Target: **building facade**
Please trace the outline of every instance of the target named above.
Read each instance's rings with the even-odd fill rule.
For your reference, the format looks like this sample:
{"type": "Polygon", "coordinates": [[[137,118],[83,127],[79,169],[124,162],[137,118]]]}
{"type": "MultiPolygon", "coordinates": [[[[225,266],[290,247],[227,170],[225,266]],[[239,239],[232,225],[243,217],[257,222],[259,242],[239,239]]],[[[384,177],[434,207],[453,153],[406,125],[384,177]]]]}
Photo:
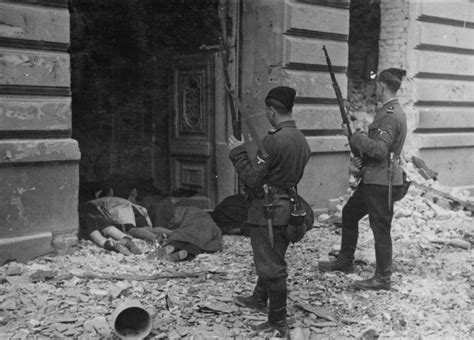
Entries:
{"type": "MultiPolygon", "coordinates": [[[[10,260],[24,261],[54,250],[61,252],[77,242],[78,215],[79,165],[82,148],[71,136],[72,126],[69,15],[67,0],[0,1],[0,263],[10,260]]],[[[349,151],[345,137],[340,132],[340,115],[322,49],[326,45],[343,96],[347,97],[347,80],[350,2],[340,0],[220,0],[218,11],[225,19],[232,47],[229,70],[232,82],[243,103],[255,113],[261,112],[266,91],[275,86],[286,85],[297,89],[294,114],[311,147],[312,156],[299,189],[300,193],[316,208],[325,208],[328,199],[343,195],[347,189],[349,151]]],[[[429,166],[439,172],[439,182],[454,186],[474,184],[474,177],[469,169],[474,167],[474,5],[470,0],[436,1],[380,0],[381,19],[378,68],[399,67],[407,69],[407,78],[401,90],[401,101],[407,113],[410,131],[406,151],[424,159],[429,166]]],[[[207,52],[175,56],[169,78],[164,79],[161,86],[169,90],[169,105],[167,113],[170,119],[166,147],[157,145],[150,162],[150,171],[156,183],[167,182],[170,187],[189,186],[199,188],[199,195],[188,203],[212,209],[221,199],[238,191],[236,175],[227,157],[226,141],[232,130],[224,88],[223,70],[219,52],[211,46],[207,52]],[[164,157],[169,161],[169,174],[164,173],[164,157]]],[[[263,136],[268,127],[261,119],[259,128],[263,136]]]]}

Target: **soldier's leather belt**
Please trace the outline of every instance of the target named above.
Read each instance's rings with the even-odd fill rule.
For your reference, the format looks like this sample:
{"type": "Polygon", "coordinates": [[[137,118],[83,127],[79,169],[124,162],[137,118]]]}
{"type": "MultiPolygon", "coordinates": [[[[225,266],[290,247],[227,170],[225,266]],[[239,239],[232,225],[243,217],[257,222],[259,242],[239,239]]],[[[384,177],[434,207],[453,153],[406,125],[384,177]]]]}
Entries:
{"type": "MultiPolygon", "coordinates": [[[[274,196],[278,196],[278,198],[283,199],[289,199],[289,198],[291,191],[292,188],[283,188],[269,184],[269,187],[271,187],[271,194],[274,196]]],[[[263,199],[264,197],[264,192],[259,190],[259,192],[255,195],[256,199],[263,199]]]]}

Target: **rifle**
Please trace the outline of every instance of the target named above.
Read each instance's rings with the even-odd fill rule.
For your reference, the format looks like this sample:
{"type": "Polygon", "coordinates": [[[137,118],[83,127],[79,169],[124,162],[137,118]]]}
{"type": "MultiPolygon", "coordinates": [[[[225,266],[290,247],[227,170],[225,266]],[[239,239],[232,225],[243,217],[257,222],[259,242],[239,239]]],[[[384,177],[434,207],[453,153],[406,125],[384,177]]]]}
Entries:
{"type": "MultiPolygon", "coordinates": [[[[225,46],[223,36],[219,40],[224,74],[225,86],[226,92],[228,97],[231,116],[232,122],[232,126],[233,134],[239,141],[242,133],[241,118],[240,120],[241,115],[246,112],[243,107],[242,103],[235,93],[232,87],[230,80],[228,65],[227,54],[228,49],[225,46]]],[[[252,124],[247,124],[248,129],[251,136],[257,145],[258,148],[261,152],[264,159],[268,157],[268,154],[266,150],[263,145],[263,142],[255,128],[252,124]]]]}
{"type": "MultiPolygon", "coordinates": [[[[231,114],[233,134],[237,139],[241,140],[241,130],[240,117],[241,113],[245,113],[241,102],[233,90],[230,81],[227,56],[227,50],[224,46],[224,39],[220,36],[220,46],[225,82],[225,87],[229,102],[230,110],[231,114]]],[[[268,237],[269,235],[270,244],[273,249],[274,246],[273,221],[273,201],[267,184],[264,184],[263,187],[265,195],[264,210],[264,214],[267,221],[268,237]]],[[[262,155],[263,159],[266,160],[269,156],[257,131],[254,125],[247,123],[247,127],[252,138],[255,142],[262,155]]]]}
{"type": "Polygon", "coordinates": [[[324,44],[322,49],[323,49],[325,56],[329,73],[330,73],[332,83],[336,96],[343,123],[347,126],[348,136],[349,143],[350,149],[353,155],[362,159],[363,159],[363,153],[356,149],[350,144],[350,140],[352,136],[352,132],[349,119],[344,105],[343,98],[332,68],[332,64],[329,56],[326,49],[324,44]]]}
{"type": "Polygon", "coordinates": [[[240,102],[237,97],[232,87],[229,74],[228,63],[228,49],[224,44],[224,40],[222,36],[219,39],[222,62],[224,74],[225,87],[229,103],[232,123],[232,127],[233,135],[240,141],[242,130],[241,132],[241,127],[240,116],[242,107],[240,102]]]}

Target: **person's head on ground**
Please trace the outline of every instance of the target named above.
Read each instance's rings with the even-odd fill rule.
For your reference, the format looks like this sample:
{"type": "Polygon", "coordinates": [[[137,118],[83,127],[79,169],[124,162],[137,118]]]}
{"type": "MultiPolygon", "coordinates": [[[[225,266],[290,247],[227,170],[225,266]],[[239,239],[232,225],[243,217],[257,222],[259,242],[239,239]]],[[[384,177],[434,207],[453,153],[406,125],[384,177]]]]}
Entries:
{"type": "Polygon", "coordinates": [[[113,188],[109,187],[106,187],[99,190],[95,193],[95,198],[110,197],[114,196],[114,192],[113,188]]]}
{"type": "Polygon", "coordinates": [[[270,123],[274,126],[278,125],[280,122],[293,119],[292,116],[292,109],[294,104],[294,100],[296,92],[293,88],[285,86],[280,86],[274,88],[270,90],[265,99],[266,109],[266,116],[270,123]]]}
{"type": "Polygon", "coordinates": [[[401,86],[403,77],[406,75],[406,71],[398,68],[390,68],[382,71],[377,78],[377,84],[376,91],[377,99],[382,102],[392,98],[396,97],[397,93],[401,86]]]}

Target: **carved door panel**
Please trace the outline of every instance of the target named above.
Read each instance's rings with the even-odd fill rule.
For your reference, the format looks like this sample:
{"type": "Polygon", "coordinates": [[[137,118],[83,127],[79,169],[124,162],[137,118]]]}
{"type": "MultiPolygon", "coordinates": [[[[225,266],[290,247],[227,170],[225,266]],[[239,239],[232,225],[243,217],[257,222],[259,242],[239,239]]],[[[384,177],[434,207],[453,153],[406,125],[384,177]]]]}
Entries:
{"type": "Polygon", "coordinates": [[[205,209],[209,209],[215,206],[217,182],[216,184],[215,133],[215,75],[216,61],[215,54],[198,54],[178,57],[173,66],[173,116],[171,120],[170,148],[172,188],[187,188],[196,190],[198,194],[193,197],[181,199],[183,204],[197,206],[205,209]]]}

